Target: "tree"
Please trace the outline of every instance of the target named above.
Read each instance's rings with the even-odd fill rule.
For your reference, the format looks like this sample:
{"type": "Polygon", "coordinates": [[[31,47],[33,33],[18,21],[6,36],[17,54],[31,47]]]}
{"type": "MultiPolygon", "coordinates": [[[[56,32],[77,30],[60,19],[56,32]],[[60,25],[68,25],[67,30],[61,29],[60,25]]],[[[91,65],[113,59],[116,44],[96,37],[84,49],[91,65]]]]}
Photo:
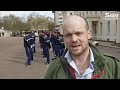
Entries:
{"type": "Polygon", "coordinates": [[[48,30],[50,31],[54,30],[55,26],[54,21],[51,17],[47,17],[48,21],[49,21],[48,24],[48,30]]]}
{"type": "Polygon", "coordinates": [[[48,25],[50,27],[52,25],[53,21],[53,19],[52,18],[43,16],[38,14],[39,13],[34,12],[30,13],[30,15],[28,17],[28,22],[31,26],[31,29],[35,29],[36,30],[40,29],[44,30],[48,30],[48,25]],[[52,23],[49,22],[51,22],[52,20],[52,23]]]}
{"type": "Polygon", "coordinates": [[[40,29],[45,30],[50,30],[50,31],[54,29],[54,22],[52,18],[50,17],[46,17],[42,15],[38,14],[40,13],[33,12],[31,13],[26,17],[25,16],[21,17],[18,17],[11,14],[12,15],[2,17],[0,20],[1,21],[0,23],[0,27],[4,27],[5,30],[10,30],[14,32],[18,32],[22,33],[22,31],[28,31],[33,29],[36,30],[42,30],[40,29]]]}

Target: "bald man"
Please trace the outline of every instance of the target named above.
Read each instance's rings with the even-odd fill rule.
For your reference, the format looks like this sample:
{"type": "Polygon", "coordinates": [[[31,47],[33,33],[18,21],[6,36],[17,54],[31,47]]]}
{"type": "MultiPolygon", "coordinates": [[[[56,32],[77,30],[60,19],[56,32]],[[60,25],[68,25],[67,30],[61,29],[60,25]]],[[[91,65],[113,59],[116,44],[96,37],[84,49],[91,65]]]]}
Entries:
{"type": "Polygon", "coordinates": [[[63,56],[58,58],[55,60],[51,61],[51,62],[45,76],[45,79],[120,79],[120,61],[114,57],[112,56],[105,55],[99,51],[96,47],[92,46],[88,41],[91,37],[91,31],[89,28],[88,22],[83,17],[75,15],[71,15],[64,21],[63,28],[64,41],[66,48],[65,52],[63,56]]]}

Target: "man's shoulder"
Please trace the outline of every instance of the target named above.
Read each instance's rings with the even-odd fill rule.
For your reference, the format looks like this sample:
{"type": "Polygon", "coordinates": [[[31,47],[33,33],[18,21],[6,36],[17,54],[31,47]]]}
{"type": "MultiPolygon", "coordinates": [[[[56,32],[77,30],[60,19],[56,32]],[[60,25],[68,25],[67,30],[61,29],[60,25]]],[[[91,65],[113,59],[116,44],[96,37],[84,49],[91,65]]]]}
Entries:
{"type": "Polygon", "coordinates": [[[96,52],[100,55],[104,57],[106,61],[107,60],[108,62],[115,61],[120,62],[120,60],[114,56],[107,53],[104,53],[99,50],[91,44],[89,42],[90,47],[92,50],[93,52],[94,50],[94,54],[96,52]]]}
{"type": "Polygon", "coordinates": [[[111,72],[111,74],[114,78],[119,79],[120,79],[120,60],[115,57],[116,56],[108,55],[104,55],[107,61],[106,67],[109,72],[111,72]]]}
{"type": "Polygon", "coordinates": [[[105,58],[105,60],[106,58],[108,62],[119,62],[120,64],[120,60],[116,57],[112,55],[106,54],[104,54],[105,58]]]}
{"type": "Polygon", "coordinates": [[[59,69],[60,66],[61,68],[60,58],[59,57],[55,59],[50,61],[49,68],[48,67],[48,72],[53,73],[57,72],[59,69]]]}
{"type": "Polygon", "coordinates": [[[58,57],[51,60],[50,65],[51,66],[55,68],[55,67],[59,67],[62,66],[63,62],[65,65],[67,63],[64,57],[62,56],[60,57],[58,57]]]}
{"type": "Polygon", "coordinates": [[[53,58],[50,63],[51,64],[57,64],[55,65],[60,64],[60,57],[56,57],[58,58],[53,58]]]}

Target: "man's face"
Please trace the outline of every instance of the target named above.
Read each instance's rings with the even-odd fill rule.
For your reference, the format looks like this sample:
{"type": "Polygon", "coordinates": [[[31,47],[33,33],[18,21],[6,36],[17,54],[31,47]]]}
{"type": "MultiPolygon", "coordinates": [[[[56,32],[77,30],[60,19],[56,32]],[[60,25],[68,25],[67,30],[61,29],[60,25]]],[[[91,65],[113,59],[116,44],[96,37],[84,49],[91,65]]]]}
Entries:
{"type": "Polygon", "coordinates": [[[26,33],[25,36],[28,36],[30,34],[26,33]]]}
{"type": "Polygon", "coordinates": [[[47,35],[45,35],[45,38],[47,38],[47,35]]]}
{"type": "Polygon", "coordinates": [[[78,22],[74,22],[73,20],[73,23],[70,23],[66,25],[68,26],[64,28],[64,41],[66,46],[69,50],[72,55],[77,55],[77,56],[82,54],[88,47],[88,39],[90,39],[91,35],[91,34],[90,30],[86,30],[85,25],[85,21],[83,24],[81,20],[81,24],[78,22]]]}

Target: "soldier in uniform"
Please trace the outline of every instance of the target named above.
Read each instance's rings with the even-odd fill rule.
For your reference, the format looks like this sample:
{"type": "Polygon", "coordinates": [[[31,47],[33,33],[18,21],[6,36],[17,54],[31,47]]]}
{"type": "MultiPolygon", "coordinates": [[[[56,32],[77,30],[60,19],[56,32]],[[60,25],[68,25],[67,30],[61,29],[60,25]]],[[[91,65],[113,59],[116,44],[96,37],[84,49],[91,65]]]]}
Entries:
{"type": "Polygon", "coordinates": [[[56,56],[54,57],[59,57],[59,33],[57,31],[55,34],[54,46],[55,50],[55,54],[56,56]]]}
{"type": "Polygon", "coordinates": [[[60,34],[59,37],[59,56],[62,56],[64,52],[65,47],[64,43],[64,39],[62,34],[60,34]]]}
{"type": "Polygon", "coordinates": [[[30,50],[31,56],[31,60],[33,60],[33,55],[35,47],[35,40],[34,36],[32,32],[31,31],[29,35],[30,39],[29,37],[30,43],[30,50]]]}
{"type": "Polygon", "coordinates": [[[45,58],[45,65],[46,63],[49,64],[50,62],[50,58],[49,49],[51,48],[50,43],[50,38],[48,33],[45,33],[44,42],[43,46],[44,50],[45,58]]]}
{"type": "Polygon", "coordinates": [[[35,33],[36,32],[32,31],[31,36],[33,39],[33,53],[37,52],[36,51],[35,47],[36,39],[35,33]]]}
{"type": "Polygon", "coordinates": [[[50,40],[52,46],[53,54],[56,55],[55,52],[55,45],[54,47],[55,43],[55,32],[53,31],[51,35],[50,40]]]}
{"type": "Polygon", "coordinates": [[[26,53],[27,59],[27,63],[26,61],[25,65],[30,65],[31,63],[31,47],[30,36],[30,32],[25,32],[24,41],[24,45],[26,53]]]}

